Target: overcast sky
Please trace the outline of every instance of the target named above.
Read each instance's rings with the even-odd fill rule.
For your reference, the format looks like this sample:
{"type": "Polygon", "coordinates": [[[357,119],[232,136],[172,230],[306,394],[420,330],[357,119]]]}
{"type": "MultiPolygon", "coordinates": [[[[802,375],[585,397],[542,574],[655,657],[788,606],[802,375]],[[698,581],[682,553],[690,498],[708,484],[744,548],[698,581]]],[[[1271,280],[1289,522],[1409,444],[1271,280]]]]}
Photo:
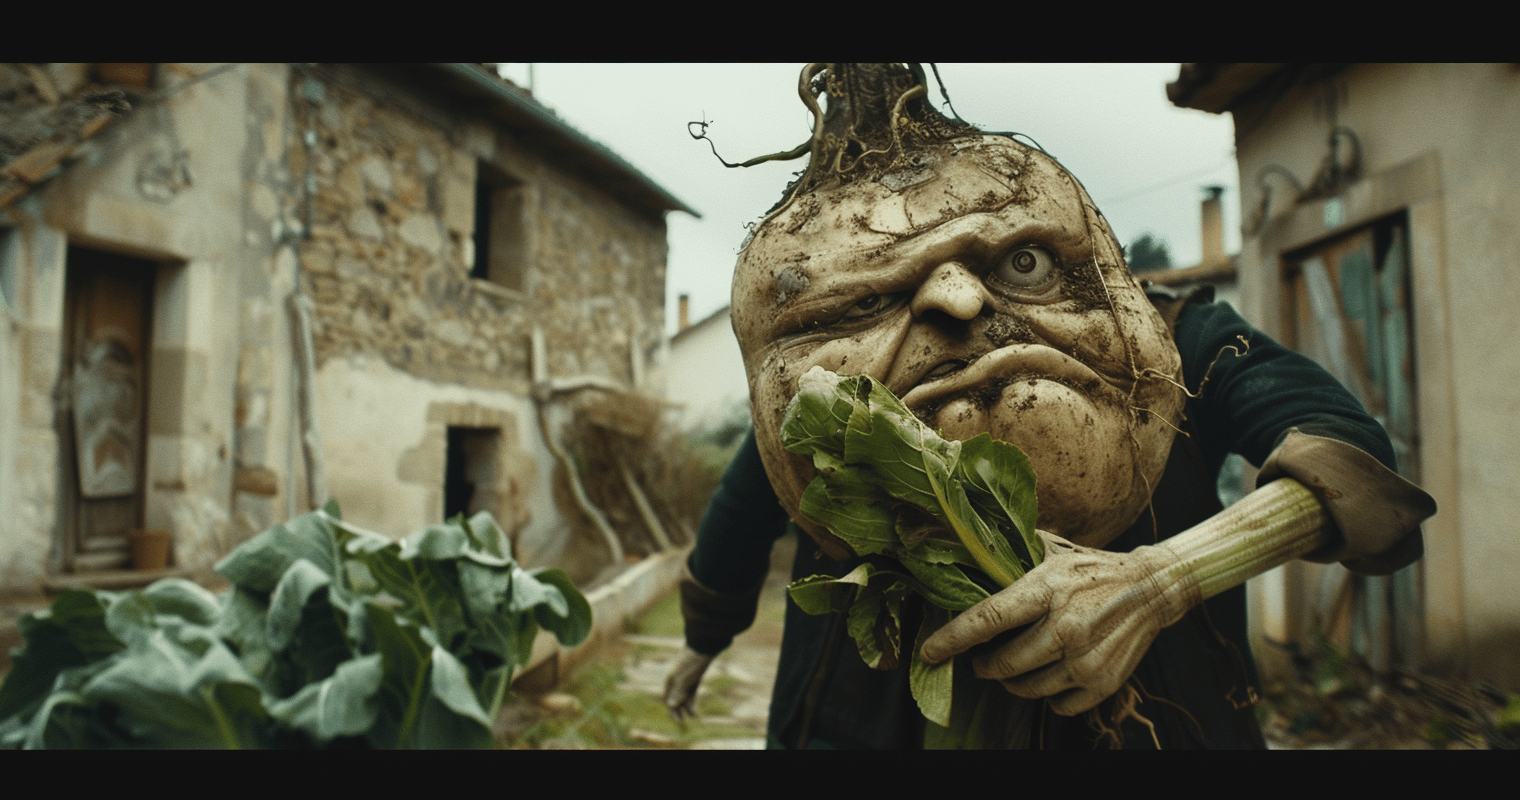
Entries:
{"type": "MultiPolygon", "coordinates": [[[[746,227],[769,208],[804,161],[774,162],[747,169],[726,169],[714,158],[707,143],[689,138],[686,122],[705,119],[720,154],[731,163],[791,148],[810,137],[810,116],[796,94],[801,64],[537,64],[532,65],[533,96],[583,133],[604,144],[703,216],[699,220],[680,212],[669,214],[668,329],[674,331],[677,294],[690,294],[694,322],[728,304],[732,270],[746,227]]],[[[1230,253],[1239,249],[1239,202],[1230,117],[1173,107],[1166,99],[1165,84],[1177,78],[1178,63],[1161,64],[942,64],[938,67],[958,115],[989,130],[1027,133],[1079,177],[1125,245],[1147,231],[1166,241],[1176,266],[1190,266],[1200,259],[1199,204],[1205,184],[1225,185],[1225,246],[1230,253]]],[[[530,82],[528,64],[503,64],[505,77],[526,86],[530,82]]],[[[931,75],[930,97],[940,100],[931,75]]]]}

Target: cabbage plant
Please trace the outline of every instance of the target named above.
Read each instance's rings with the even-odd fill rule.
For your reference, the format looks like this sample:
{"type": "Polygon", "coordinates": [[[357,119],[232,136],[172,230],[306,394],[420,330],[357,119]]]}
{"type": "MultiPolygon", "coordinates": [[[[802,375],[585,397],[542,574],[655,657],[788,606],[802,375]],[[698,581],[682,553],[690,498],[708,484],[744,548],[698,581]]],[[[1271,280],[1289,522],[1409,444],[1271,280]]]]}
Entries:
{"type": "Polygon", "coordinates": [[[992,681],[955,687],[953,660],[931,667],[920,658],[921,644],[956,612],[963,611],[1021,577],[1043,559],[1043,543],[1036,530],[1035,472],[1019,448],[984,434],[962,441],[944,439],[913,415],[899,398],[870,376],[843,377],[816,366],[801,378],[799,391],[788,408],[780,431],[785,449],[812,458],[816,474],[801,496],[801,511],[847,543],[864,562],[843,577],[813,576],[793,582],[788,591],[807,613],[848,612],[848,630],[868,666],[890,671],[903,657],[905,635],[910,637],[910,687],[924,717],[942,728],[939,743],[965,746],[986,729],[970,719],[988,713],[987,703],[1017,704],[992,681]],[[903,631],[903,602],[911,592],[928,602],[919,631],[903,631]],[[959,717],[952,725],[952,698],[959,717]]]}
{"type": "Polygon", "coordinates": [[[591,629],[591,606],[561,570],[524,570],[501,548],[502,533],[488,513],[426,528],[398,541],[344,523],[335,504],[276,526],[238,547],[215,567],[234,587],[220,597],[185,579],[163,579],[140,591],[67,590],[51,606],[18,621],[26,640],[0,690],[0,746],[36,748],[485,748],[493,745],[492,723],[516,670],[526,664],[540,626],[568,647],[584,640],[591,629]]]}

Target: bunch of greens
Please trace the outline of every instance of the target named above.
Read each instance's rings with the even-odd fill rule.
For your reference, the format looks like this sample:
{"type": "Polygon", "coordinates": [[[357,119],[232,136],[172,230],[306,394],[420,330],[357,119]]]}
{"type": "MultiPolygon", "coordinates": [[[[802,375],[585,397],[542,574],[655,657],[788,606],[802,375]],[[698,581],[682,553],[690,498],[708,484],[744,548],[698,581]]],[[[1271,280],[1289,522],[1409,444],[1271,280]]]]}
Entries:
{"type": "Polygon", "coordinates": [[[493,745],[491,725],[516,668],[526,664],[540,625],[568,646],[581,642],[590,632],[591,606],[561,570],[524,570],[501,549],[502,534],[488,513],[429,527],[398,542],[341,522],[336,502],[325,508],[275,527],[239,546],[215,567],[235,588],[220,597],[189,581],[168,578],[137,592],[65,590],[50,607],[18,621],[28,643],[14,652],[14,665],[0,691],[0,746],[67,748],[136,747],[231,748],[273,747],[482,748],[493,745]]]}
{"type": "MultiPolygon", "coordinates": [[[[801,379],[799,393],[789,405],[781,430],[783,446],[791,452],[812,457],[817,474],[800,499],[801,512],[826,527],[866,560],[844,577],[814,576],[794,582],[789,588],[792,598],[809,614],[848,611],[848,629],[867,665],[884,670],[895,668],[901,656],[904,600],[911,591],[929,602],[912,649],[909,683],[923,716],[940,726],[951,726],[952,696],[967,697],[965,689],[954,691],[952,660],[930,668],[919,658],[923,642],[955,614],[990,596],[986,586],[1007,587],[1043,559],[1043,544],[1036,532],[1035,474],[1027,458],[1016,447],[983,434],[964,441],[945,440],[920,421],[889,390],[868,376],[841,377],[816,366],[801,379]]],[[[961,719],[955,727],[963,731],[970,722],[961,719]]]]}

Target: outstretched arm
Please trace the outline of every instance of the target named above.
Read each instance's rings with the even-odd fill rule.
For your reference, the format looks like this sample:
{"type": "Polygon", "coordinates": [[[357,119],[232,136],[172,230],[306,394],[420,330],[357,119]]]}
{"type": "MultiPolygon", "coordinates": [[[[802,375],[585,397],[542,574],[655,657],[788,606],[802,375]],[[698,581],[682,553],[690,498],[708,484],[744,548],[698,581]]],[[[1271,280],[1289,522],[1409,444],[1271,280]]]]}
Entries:
{"type": "Polygon", "coordinates": [[[1301,557],[1339,561],[1358,571],[1388,572],[1419,557],[1418,524],[1436,511],[1433,499],[1365,453],[1341,442],[1291,431],[1263,468],[1265,478],[1284,475],[1207,521],[1158,544],[1123,553],[1091,550],[1045,533],[1047,560],[1019,581],[957,617],[925,642],[924,660],[936,664],[1006,631],[1029,626],[1011,641],[972,662],[978,676],[999,680],[1014,694],[1029,698],[1048,697],[1055,712],[1071,716],[1092,708],[1122,687],[1162,627],[1173,624],[1200,602],[1276,566],[1301,557]]]}

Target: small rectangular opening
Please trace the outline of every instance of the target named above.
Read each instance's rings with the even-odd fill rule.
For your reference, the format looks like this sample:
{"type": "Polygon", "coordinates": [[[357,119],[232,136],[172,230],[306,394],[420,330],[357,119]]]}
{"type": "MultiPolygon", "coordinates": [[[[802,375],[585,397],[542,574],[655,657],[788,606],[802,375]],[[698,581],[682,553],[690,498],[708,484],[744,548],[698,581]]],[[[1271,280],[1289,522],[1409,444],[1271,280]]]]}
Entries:
{"type": "Polygon", "coordinates": [[[473,239],[474,245],[474,260],[470,270],[470,277],[489,281],[489,267],[491,255],[490,225],[492,209],[491,201],[492,189],[486,180],[477,180],[475,188],[475,219],[473,239]]]}
{"type": "Polygon", "coordinates": [[[504,287],[520,291],[525,288],[527,243],[526,204],[526,188],[522,182],[486,162],[478,162],[475,206],[474,259],[470,272],[472,277],[493,282],[504,287]]]}
{"type": "Polygon", "coordinates": [[[496,494],[497,459],[500,431],[495,428],[450,427],[447,432],[444,485],[444,521],[450,520],[460,514],[466,518],[483,510],[498,514],[492,501],[496,494]]]}
{"type": "Polygon", "coordinates": [[[14,311],[18,310],[18,291],[19,255],[13,251],[19,237],[14,233],[16,228],[0,223],[0,307],[8,307],[14,311]]]}

